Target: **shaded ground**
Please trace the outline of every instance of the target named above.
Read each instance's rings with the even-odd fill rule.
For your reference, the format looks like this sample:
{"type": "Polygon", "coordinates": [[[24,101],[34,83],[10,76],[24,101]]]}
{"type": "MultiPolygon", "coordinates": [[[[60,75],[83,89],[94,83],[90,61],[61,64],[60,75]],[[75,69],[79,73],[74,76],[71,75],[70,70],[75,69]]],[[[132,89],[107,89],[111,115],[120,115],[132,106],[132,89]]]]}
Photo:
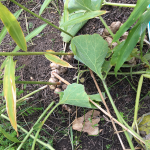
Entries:
{"type": "MultiPolygon", "coordinates": [[[[132,81],[131,77],[118,76],[118,80],[113,76],[108,76],[106,82],[110,88],[110,92],[119,111],[124,115],[124,119],[131,125],[132,124],[134,111],[133,108],[135,103],[135,99],[136,93],[132,87],[133,85],[136,90],[138,83],[139,75],[134,75],[132,81]],[[132,85],[129,84],[128,79],[132,85]]],[[[60,107],[56,109],[46,122],[40,134],[43,137],[45,137],[45,142],[51,142],[56,150],[72,150],[70,139],[68,135],[69,129],[68,130],[69,122],[73,121],[75,117],[75,108],[71,106],[73,112],[69,118],[69,113],[65,111],[60,107]]],[[[110,122],[103,120],[99,124],[99,126],[102,131],[98,136],[89,136],[85,133],[80,133],[76,131],[73,131],[74,139],[75,144],[74,145],[76,149],[85,150],[105,150],[109,149],[114,150],[120,150],[122,149],[119,141],[110,122]]],[[[49,66],[50,62],[43,56],[23,56],[14,58],[19,61],[17,61],[17,68],[23,65],[25,65],[20,71],[16,71],[16,75],[20,76],[20,80],[24,80],[29,81],[29,80],[38,81],[48,81],[50,77],[50,72],[51,70],[49,66]]],[[[38,118],[40,115],[53,100],[58,101],[58,96],[53,93],[53,91],[48,88],[36,94],[31,98],[29,99],[27,104],[19,107],[20,109],[24,109],[29,107],[31,105],[36,108],[42,108],[37,110],[35,110],[31,115],[25,116],[24,114],[23,118],[18,112],[18,121],[28,130],[38,118]],[[27,122],[25,125],[25,121],[27,122]]],[[[62,39],[60,36],[60,32],[48,25],[44,30],[31,41],[28,44],[28,51],[39,52],[51,49],[58,51],[63,50],[63,44],[62,39]]],[[[101,9],[109,11],[110,12],[102,16],[109,26],[113,21],[121,21],[122,23],[126,21],[133,9],[131,8],[124,8],[105,6],[101,9]]],[[[27,13],[23,12],[19,18],[22,27],[25,34],[27,36],[26,23],[25,16],[27,16],[27,20],[30,25],[32,25],[29,30],[30,32],[37,27],[44,23],[43,22],[27,13]]],[[[93,19],[88,21],[88,23],[80,30],[78,34],[88,34],[99,33],[99,29],[104,27],[99,19],[93,19]]],[[[60,18],[59,14],[52,4],[51,4],[47,10],[42,14],[42,17],[47,18],[56,25],[59,26],[59,22],[60,18]]],[[[84,86],[85,84],[85,89],[88,94],[94,94],[98,92],[91,77],[89,73],[87,72],[82,75],[85,79],[84,86]]],[[[0,51],[12,51],[15,45],[9,35],[7,34],[0,47],[0,51]]],[[[139,116],[145,113],[149,112],[150,104],[149,106],[150,99],[148,96],[142,100],[140,105],[139,116]]],[[[34,0],[33,2],[29,1],[24,2],[18,1],[20,2],[31,10],[38,14],[40,8],[34,8],[39,5],[40,0],[34,0]]],[[[71,83],[75,82],[77,81],[72,79],[77,75],[77,70],[73,69],[68,69],[67,73],[62,75],[61,76],[71,83]]],[[[142,91],[141,98],[145,96],[148,92],[150,87],[148,80],[144,80],[142,91]]],[[[22,96],[42,86],[36,85],[27,85],[22,96]]],[[[118,2],[134,4],[136,3],[136,0],[110,0],[110,2],[118,2]]],[[[8,7],[13,13],[19,8],[11,2],[8,7]]],[[[88,109],[78,108],[78,117],[82,116],[88,109]]],[[[120,134],[126,148],[130,148],[123,133],[120,134]]],[[[63,2],[59,0],[58,3],[61,14],[63,9],[63,2]]],[[[106,100],[112,115],[115,116],[114,112],[108,100],[106,100]]],[[[97,80],[102,91],[105,91],[99,79],[97,80]]],[[[77,61],[73,59],[71,63],[73,66],[77,66],[77,61]]],[[[18,85],[18,89],[23,89],[23,85],[18,85]]],[[[146,52],[149,48],[145,45],[144,49],[146,52]]],[[[0,32],[3,26],[0,21],[0,32]]],[[[135,72],[140,68],[133,68],[135,72]]],[[[119,131],[123,130],[118,126],[117,126],[119,131]]],[[[6,58],[1,56],[1,60],[5,60],[3,59],[6,58]]],[[[134,145],[137,146],[138,145],[135,141],[134,145]]],[[[40,149],[38,145],[36,149],[40,149]]],[[[125,71],[131,71],[126,69],[125,71]]],[[[69,48],[66,49],[69,51],[69,48]]],[[[103,115],[101,112],[101,116],[103,115]]]]}

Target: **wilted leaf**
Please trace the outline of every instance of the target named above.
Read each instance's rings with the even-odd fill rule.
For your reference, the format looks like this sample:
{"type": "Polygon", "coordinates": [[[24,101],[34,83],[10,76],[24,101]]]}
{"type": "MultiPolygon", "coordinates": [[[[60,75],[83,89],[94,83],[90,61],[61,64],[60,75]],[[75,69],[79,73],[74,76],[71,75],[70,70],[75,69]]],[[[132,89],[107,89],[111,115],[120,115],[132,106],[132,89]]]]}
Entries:
{"type": "Polygon", "coordinates": [[[16,43],[22,50],[27,51],[27,47],[25,38],[21,28],[18,22],[12,13],[0,2],[0,18],[4,24],[8,31],[11,36],[16,43]]]}
{"type": "Polygon", "coordinates": [[[89,98],[84,89],[84,86],[80,84],[73,83],[73,84],[68,85],[66,91],[65,89],[64,94],[62,98],[61,98],[59,103],[62,104],[66,104],[73,105],[81,107],[84,107],[91,108],[91,105],[89,101],[89,98]]]}
{"type": "Polygon", "coordinates": [[[3,85],[4,97],[6,101],[6,107],[8,116],[10,120],[11,124],[16,131],[17,133],[17,129],[16,112],[16,94],[15,77],[15,62],[13,61],[13,57],[11,56],[9,56],[6,62],[5,67],[4,77],[3,81],[3,85]]]}
{"type": "MultiPolygon", "coordinates": [[[[56,56],[51,54],[45,54],[45,57],[50,61],[54,63],[64,67],[72,68],[74,67],[70,65],[70,64],[56,56]]],[[[53,52],[55,51],[49,50],[46,51],[49,52],[53,52]]]]}
{"type": "Polygon", "coordinates": [[[131,14],[127,21],[123,24],[115,35],[113,39],[113,42],[117,41],[123,34],[124,32],[128,30],[130,26],[132,26],[143,13],[146,9],[149,4],[150,4],[150,0],[145,0],[147,1],[142,0],[138,0],[135,8],[134,9],[134,10],[131,14]]]}
{"type": "Polygon", "coordinates": [[[100,112],[95,110],[94,111],[92,110],[86,113],[86,114],[81,117],[76,119],[73,121],[73,125],[72,127],[73,129],[81,132],[84,131],[82,132],[87,132],[89,136],[90,135],[98,135],[99,131],[98,122],[99,124],[100,118],[100,112]]]}
{"type": "Polygon", "coordinates": [[[97,34],[92,34],[94,35],[82,35],[74,37],[71,42],[71,46],[73,43],[76,47],[76,51],[75,58],[82,62],[86,65],[98,75],[101,79],[103,78],[101,72],[102,66],[104,62],[106,54],[107,54],[108,50],[108,44],[101,36],[97,34]]]}
{"type": "Polygon", "coordinates": [[[20,142],[22,141],[20,141],[16,138],[10,135],[12,134],[5,132],[5,129],[4,131],[0,125],[0,131],[5,137],[11,141],[16,143],[20,142]]]}

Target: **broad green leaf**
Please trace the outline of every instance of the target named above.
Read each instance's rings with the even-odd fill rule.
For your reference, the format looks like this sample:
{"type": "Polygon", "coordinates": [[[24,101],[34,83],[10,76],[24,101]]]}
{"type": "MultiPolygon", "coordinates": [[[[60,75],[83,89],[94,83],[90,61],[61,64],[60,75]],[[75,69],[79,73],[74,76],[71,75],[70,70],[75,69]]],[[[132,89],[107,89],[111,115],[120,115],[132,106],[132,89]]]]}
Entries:
{"type": "Polygon", "coordinates": [[[92,70],[102,79],[103,77],[101,73],[102,66],[106,56],[109,49],[108,47],[108,43],[98,34],[95,34],[91,35],[83,35],[77,36],[72,39],[71,44],[73,43],[76,47],[76,53],[75,57],[80,61],[81,61],[86,65],[92,70]]]}
{"type": "MultiPolygon", "coordinates": [[[[69,0],[65,0],[64,5],[64,10],[63,17],[63,21],[64,23],[68,21],[69,20],[69,16],[68,7],[69,0]]],[[[67,31],[67,26],[66,27],[65,25],[64,30],[67,31]]]]}
{"type": "Polygon", "coordinates": [[[120,50],[121,52],[121,53],[117,61],[115,68],[115,74],[117,74],[117,72],[126,60],[132,51],[133,49],[136,45],[139,39],[139,38],[145,30],[150,19],[150,8],[148,11],[143,14],[140,18],[137,23],[132,30],[130,30],[129,34],[125,42],[125,43],[120,50]]]}
{"type": "Polygon", "coordinates": [[[10,135],[12,134],[5,132],[4,128],[3,130],[1,126],[0,125],[0,132],[8,139],[13,142],[18,143],[22,141],[20,141],[16,138],[10,135]]]}
{"type": "Polygon", "coordinates": [[[99,11],[101,10],[97,11],[85,12],[83,15],[70,20],[62,24],[60,27],[63,27],[72,25],[85,21],[93,18],[104,14],[107,12],[105,11],[99,11]]]}
{"type": "Polygon", "coordinates": [[[27,51],[27,47],[25,38],[21,28],[18,22],[14,16],[7,8],[8,7],[6,7],[0,3],[0,18],[7,29],[9,33],[13,39],[16,43],[22,50],[27,51]]]}
{"type": "MultiPolygon", "coordinates": [[[[70,64],[56,56],[51,54],[45,54],[45,57],[50,61],[64,67],[72,68],[74,67],[70,65],[70,64]]],[[[47,50],[47,52],[52,51],[50,52],[55,52],[51,50],[47,50]]]]}
{"type": "Polygon", "coordinates": [[[150,4],[150,0],[145,0],[147,1],[142,0],[138,0],[135,8],[134,9],[134,10],[131,14],[127,21],[122,25],[115,35],[113,39],[113,42],[117,41],[123,34],[125,32],[130,28],[128,27],[131,27],[143,13],[146,9],[149,4],[150,4]]]}
{"type": "Polygon", "coordinates": [[[8,116],[10,120],[11,124],[16,131],[17,133],[17,129],[16,112],[16,94],[15,77],[15,62],[13,61],[13,57],[11,56],[9,56],[6,62],[5,67],[4,75],[3,84],[4,97],[6,101],[6,107],[8,116]]]}
{"type": "Polygon", "coordinates": [[[40,16],[44,10],[49,4],[51,1],[52,0],[45,0],[40,9],[39,14],[40,16]]]}
{"type": "Polygon", "coordinates": [[[68,84],[66,91],[65,89],[64,94],[62,98],[59,103],[62,104],[66,104],[82,107],[91,108],[91,104],[90,104],[88,95],[86,93],[83,85],[74,83],[69,85],[68,84]]]}
{"type": "MultiPolygon", "coordinates": [[[[68,26],[64,27],[61,27],[63,29],[68,32],[72,35],[75,36],[78,31],[82,28],[87,21],[84,21],[82,22],[68,26]]],[[[69,19],[67,20],[73,20],[71,19],[77,18],[83,15],[85,12],[81,11],[80,12],[76,12],[76,13],[69,14],[69,19]]],[[[61,35],[63,37],[63,41],[66,42],[68,42],[73,38],[68,35],[62,32],[61,35]]],[[[64,23],[63,17],[65,16],[63,14],[60,24],[60,26],[64,23]]]]}
{"type": "MultiPolygon", "coordinates": [[[[5,26],[4,26],[2,30],[1,29],[0,38],[0,45],[3,39],[7,33],[7,30],[5,26]]],[[[18,11],[14,13],[14,15],[16,18],[17,19],[21,13],[23,9],[22,9],[18,10],[18,11]]]]}
{"type": "Polygon", "coordinates": [[[102,6],[103,0],[70,0],[68,8],[69,12],[70,13],[80,10],[93,11],[100,10],[101,6],[102,6]]]}
{"type": "MultiPolygon", "coordinates": [[[[27,42],[40,33],[47,25],[48,24],[44,24],[35,29],[29,34],[25,37],[26,41],[27,42]]],[[[19,46],[16,46],[14,50],[12,51],[14,52],[18,52],[16,51],[20,50],[19,46]]]]}

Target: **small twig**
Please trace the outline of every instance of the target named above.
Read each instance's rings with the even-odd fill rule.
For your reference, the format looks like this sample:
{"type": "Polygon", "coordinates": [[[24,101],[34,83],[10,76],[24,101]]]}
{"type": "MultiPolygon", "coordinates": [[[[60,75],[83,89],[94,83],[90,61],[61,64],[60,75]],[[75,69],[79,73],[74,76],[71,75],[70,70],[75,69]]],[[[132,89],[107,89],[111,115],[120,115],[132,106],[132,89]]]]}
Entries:
{"type": "MultiPolygon", "coordinates": [[[[91,76],[93,79],[97,89],[99,93],[104,105],[105,105],[106,108],[108,113],[111,115],[111,114],[107,105],[101,91],[96,80],[95,79],[94,75],[91,69],[89,69],[90,71],[91,76]]],[[[117,129],[113,120],[111,120],[112,124],[114,128],[114,130],[115,130],[121,145],[123,149],[124,150],[125,150],[125,147],[119,134],[117,129]]],[[[111,119],[111,118],[110,117],[110,119],[111,119]]]]}
{"type": "MultiPolygon", "coordinates": [[[[135,137],[140,141],[143,143],[144,142],[133,133],[125,126],[118,121],[114,118],[108,113],[97,104],[90,99],[88,100],[92,103],[106,115],[111,119],[109,120],[113,120],[114,121],[124,129],[125,129],[125,131],[129,132],[131,134],[135,137]]],[[[70,83],[55,73],[54,72],[55,77],[56,77],[61,81],[68,85],[70,84],[70,83]]]]}
{"type": "Polygon", "coordinates": [[[69,85],[70,83],[58,75],[57,73],[53,72],[52,74],[57,78],[66,84],[69,85]]]}

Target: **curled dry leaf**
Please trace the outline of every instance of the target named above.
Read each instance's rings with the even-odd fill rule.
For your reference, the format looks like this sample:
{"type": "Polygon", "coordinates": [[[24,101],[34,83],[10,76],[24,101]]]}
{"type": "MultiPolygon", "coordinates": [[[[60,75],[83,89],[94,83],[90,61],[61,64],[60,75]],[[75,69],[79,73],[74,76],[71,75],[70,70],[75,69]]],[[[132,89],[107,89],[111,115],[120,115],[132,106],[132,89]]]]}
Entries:
{"type": "Polygon", "coordinates": [[[65,67],[61,67],[59,70],[59,72],[64,74],[65,73],[66,73],[68,69],[65,67]]]}
{"type": "Polygon", "coordinates": [[[87,134],[89,135],[97,135],[99,133],[99,129],[98,124],[100,120],[100,112],[95,110],[94,111],[92,110],[86,113],[86,114],[81,117],[74,120],[73,124],[72,128],[73,126],[73,129],[81,132],[81,131],[89,133],[87,134]]]}
{"type": "MultiPolygon", "coordinates": [[[[58,82],[58,79],[52,77],[49,79],[50,80],[48,81],[53,83],[58,82]]],[[[56,88],[56,85],[49,85],[50,89],[53,90],[56,88]]]]}
{"type": "Polygon", "coordinates": [[[58,94],[56,93],[63,91],[59,88],[57,88],[54,90],[54,93],[58,94]]]}
{"type": "Polygon", "coordinates": [[[52,70],[59,69],[61,67],[59,65],[55,63],[51,63],[50,66],[52,70]]]}
{"type": "Polygon", "coordinates": [[[127,39],[127,37],[129,33],[127,32],[125,32],[122,36],[121,38],[123,39],[127,39]]]}
{"type": "MultiPolygon", "coordinates": [[[[108,36],[109,34],[108,30],[105,28],[103,34],[103,36],[108,36]]],[[[110,26],[109,27],[110,29],[110,26]]]]}

